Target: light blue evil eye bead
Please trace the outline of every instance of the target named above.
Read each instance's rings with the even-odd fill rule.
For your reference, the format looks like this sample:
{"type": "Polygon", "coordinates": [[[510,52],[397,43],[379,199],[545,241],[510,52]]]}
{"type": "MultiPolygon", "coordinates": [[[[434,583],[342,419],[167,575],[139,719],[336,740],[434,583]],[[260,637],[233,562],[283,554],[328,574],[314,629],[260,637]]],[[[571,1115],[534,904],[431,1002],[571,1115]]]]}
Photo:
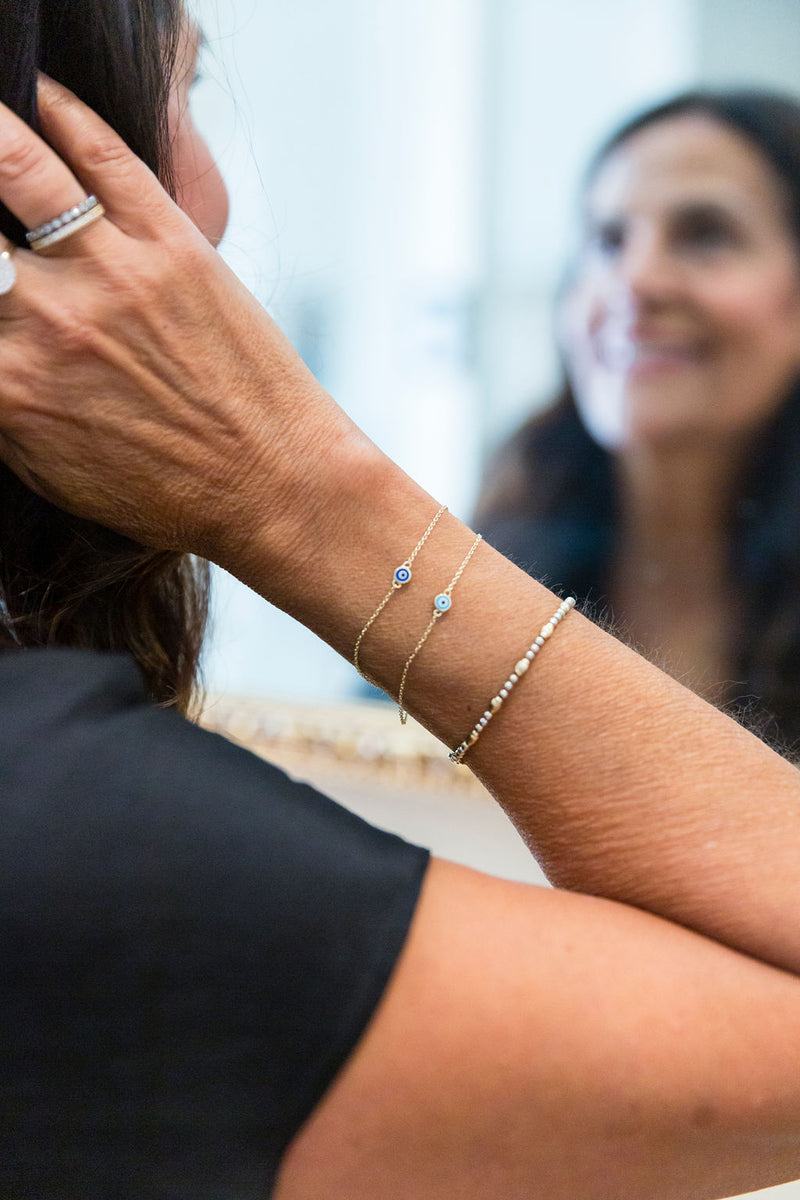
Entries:
{"type": "Polygon", "coordinates": [[[451,608],[452,600],[447,594],[443,593],[436,596],[434,602],[435,607],[438,612],[443,613],[447,612],[451,608]]]}
{"type": "Polygon", "coordinates": [[[399,585],[404,585],[411,579],[411,572],[410,568],[404,565],[400,565],[394,572],[394,582],[399,585]]]}

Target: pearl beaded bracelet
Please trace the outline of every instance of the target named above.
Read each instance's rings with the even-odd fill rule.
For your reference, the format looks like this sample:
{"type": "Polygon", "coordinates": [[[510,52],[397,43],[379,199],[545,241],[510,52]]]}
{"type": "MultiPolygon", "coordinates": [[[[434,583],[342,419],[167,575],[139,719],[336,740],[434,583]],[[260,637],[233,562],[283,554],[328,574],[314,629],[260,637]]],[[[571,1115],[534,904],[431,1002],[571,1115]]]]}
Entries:
{"type": "Polygon", "coordinates": [[[488,707],[464,741],[448,755],[449,759],[457,764],[461,764],[467,752],[477,741],[481,734],[495,714],[503,705],[520,679],[528,670],[536,656],[553,633],[558,625],[576,604],[576,599],[571,596],[565,599],[553,615],[543,626],[524,656],[516,664],[514,670],[506,680],[503,686],[490,702],[488,707]]]}

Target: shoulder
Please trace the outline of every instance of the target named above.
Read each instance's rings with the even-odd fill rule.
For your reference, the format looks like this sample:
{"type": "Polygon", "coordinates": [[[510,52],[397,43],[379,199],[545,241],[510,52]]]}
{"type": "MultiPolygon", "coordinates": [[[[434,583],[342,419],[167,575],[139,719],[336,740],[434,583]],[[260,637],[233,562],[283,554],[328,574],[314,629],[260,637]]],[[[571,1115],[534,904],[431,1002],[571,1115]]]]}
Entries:
{"type": "Polygon", "coordinates": [[[265,887],[279,897],[313,874],[317,886],[358,895],[359,884],[382,875],[416,877],[424,863],[424,853],[369,825],[334,802],[224,738],[200,728],[176,714],[148,705],[136,667],[127,657],[74,651],[17,652],[0,656],[0,774],[5,825],[32,839],[60,827],[65,863],[101,854],[111,880],[113,863],[125,860],[128,870],[141,868],[150,880],[159,871],[169,878],[180,867],[207,884],[244,886],[250,877],[262,894],[265,887]]]}
{"type": "MultiPolygon", "coordinates": [[[[262,1190],[290,1138],[315,1105],[358,1040],[378,1003],[407,936],[428,860],[427,853],[379,830],[241,748],[147,703],[134,665],[125,658],[70,651],[0,654],[0,808],[5,834],[0,850],[0,939],[9,949],[2,972],[7,1022],[24,1054],[24,1064],[5,1062],[7,1080],[23,1069],[32,1105],[18,1116],[36,1130],[28,1142],[16,1126],[15,1154],[25,1156],[31,1180],[60,1154],[58,1112],[69,1116],[75,1161],[95,1162],[96,1118],[110,1139],[103,1151],[109,1164],[136,1154],[135,1122],[156,1120],[159,1149],[147,1169],[163,1180],[176,1176],[224,1193],[230,1182],[227,1165],[241,1159],[243,1131],[252,1130],[253,1166],[262,1190]],[[63,977],[74,981],[55,1009],[48,1004],[31,1016],[31,995],[47,996],[63,977]],[[74,1108],[75,1087],[93,1097],[83,1117],[74,1108]],[[116,1072],[124,1062],[130,1085],[120,1093],[116,1072]],[[179,1130],[187,1104],[193,1111],[191,1131],[179,1130]],[[57,1063],[74,1063],[62,1075],[57,1063]]],[[[74,1194],[108,1194],[77,1167],[69,1180],[74,1194]]],[[[29,1194],[0,1168],[0,1182],[20,1196],[29,1194]]]]}

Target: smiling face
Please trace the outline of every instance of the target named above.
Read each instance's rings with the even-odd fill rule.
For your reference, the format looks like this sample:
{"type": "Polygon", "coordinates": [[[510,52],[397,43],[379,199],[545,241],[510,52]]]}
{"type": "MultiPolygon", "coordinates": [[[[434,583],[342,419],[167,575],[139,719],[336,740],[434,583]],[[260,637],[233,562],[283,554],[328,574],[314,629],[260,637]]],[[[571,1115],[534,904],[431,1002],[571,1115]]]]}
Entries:
{"type": "Polygon", "coordinates": [[[561,311],[561,339],[579,411],[591,435],[610,450],[707,438],[739,439],[759,426],[778,408],[800,371],[800,257],[788,223],[782,182],[746,137],[706,115],[690,114],[665,119],[636,133],[610,154],[596,173],[586,199],[585,237],[575,281],[561,311]]]}
{"type": "Polygon", "coordinates": [[[212,244],[216,247],[224,235],[229,213],[229,199],[227,190],[219,170],[204,139],[199,132],[193,120],[190,103],[190,93],[197,76],[197,63],[202,41],[201,33],[195,25],[187,21],[184,27],[171,94],[169,110],[173,165],[179,205],[212,244]]]}

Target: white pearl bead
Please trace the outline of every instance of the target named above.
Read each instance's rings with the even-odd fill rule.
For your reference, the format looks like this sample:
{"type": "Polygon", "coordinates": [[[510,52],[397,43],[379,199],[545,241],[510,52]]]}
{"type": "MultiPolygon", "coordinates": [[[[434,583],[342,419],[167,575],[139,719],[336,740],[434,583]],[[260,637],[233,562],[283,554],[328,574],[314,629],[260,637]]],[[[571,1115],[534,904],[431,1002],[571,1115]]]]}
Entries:
{"type": "Polygon", "coordinates": [[[546,640],[551,636],[554,631],[554,626],[551,622],[546,623],[541,631],[541,637],[546,640]]]}
{"type": "Polygon", "coordinates": [[[529,668],[530,664],[527,658],[522,658],[517,663],[515,667],[515,673],[519,676],[523,675],[529,668]]]}
{"type": "Polygon", "coordinates": [[[509,678],[509,682],[512,686],[518,682],[518,676],[514,673],[512,673],[509,678]]]}
{"type": "Polygon", "coordinates": [[[499,693],[499,697],[504,700],[508,697],[508,691],[506,687],[503,687],[499,693]]]}
{"type": "Polygon", "coordinates": [[[535,645],[539,648],[543,647],[544,642],[544,638],[540,634],[535,640],[535,645]]]}
{"type": "Polygon", "coordinates": [[[511,691],[514,685],[512,680],[508,679],[505,683],[503,688],[507,693],[511,691]]]}
{"type": "Polygon", "coordinates": [[[532,661],[535,656],[536,651],[532,648],[527,651],[525,656],[528,661],[532,661]]]}
{"type": "Polygon", "coordinates": [[[473,731],[470,735],[468,741],[468,745],[474,745],[477,740],[478,740],[479,734],[477,731],[473,731]]]}
{"type": "Polygon", "coordinates": [[[491,706],[492,710],[496,712],[503,704],[503,699],[499,694],[493,698],[491,702],[491,706]]]}
{"type": "Polygon", "coordinates": [[[483,715],[483,720],[487,722],[491,719],[492,715],[492,711],[486,710],[483,715]]]}

